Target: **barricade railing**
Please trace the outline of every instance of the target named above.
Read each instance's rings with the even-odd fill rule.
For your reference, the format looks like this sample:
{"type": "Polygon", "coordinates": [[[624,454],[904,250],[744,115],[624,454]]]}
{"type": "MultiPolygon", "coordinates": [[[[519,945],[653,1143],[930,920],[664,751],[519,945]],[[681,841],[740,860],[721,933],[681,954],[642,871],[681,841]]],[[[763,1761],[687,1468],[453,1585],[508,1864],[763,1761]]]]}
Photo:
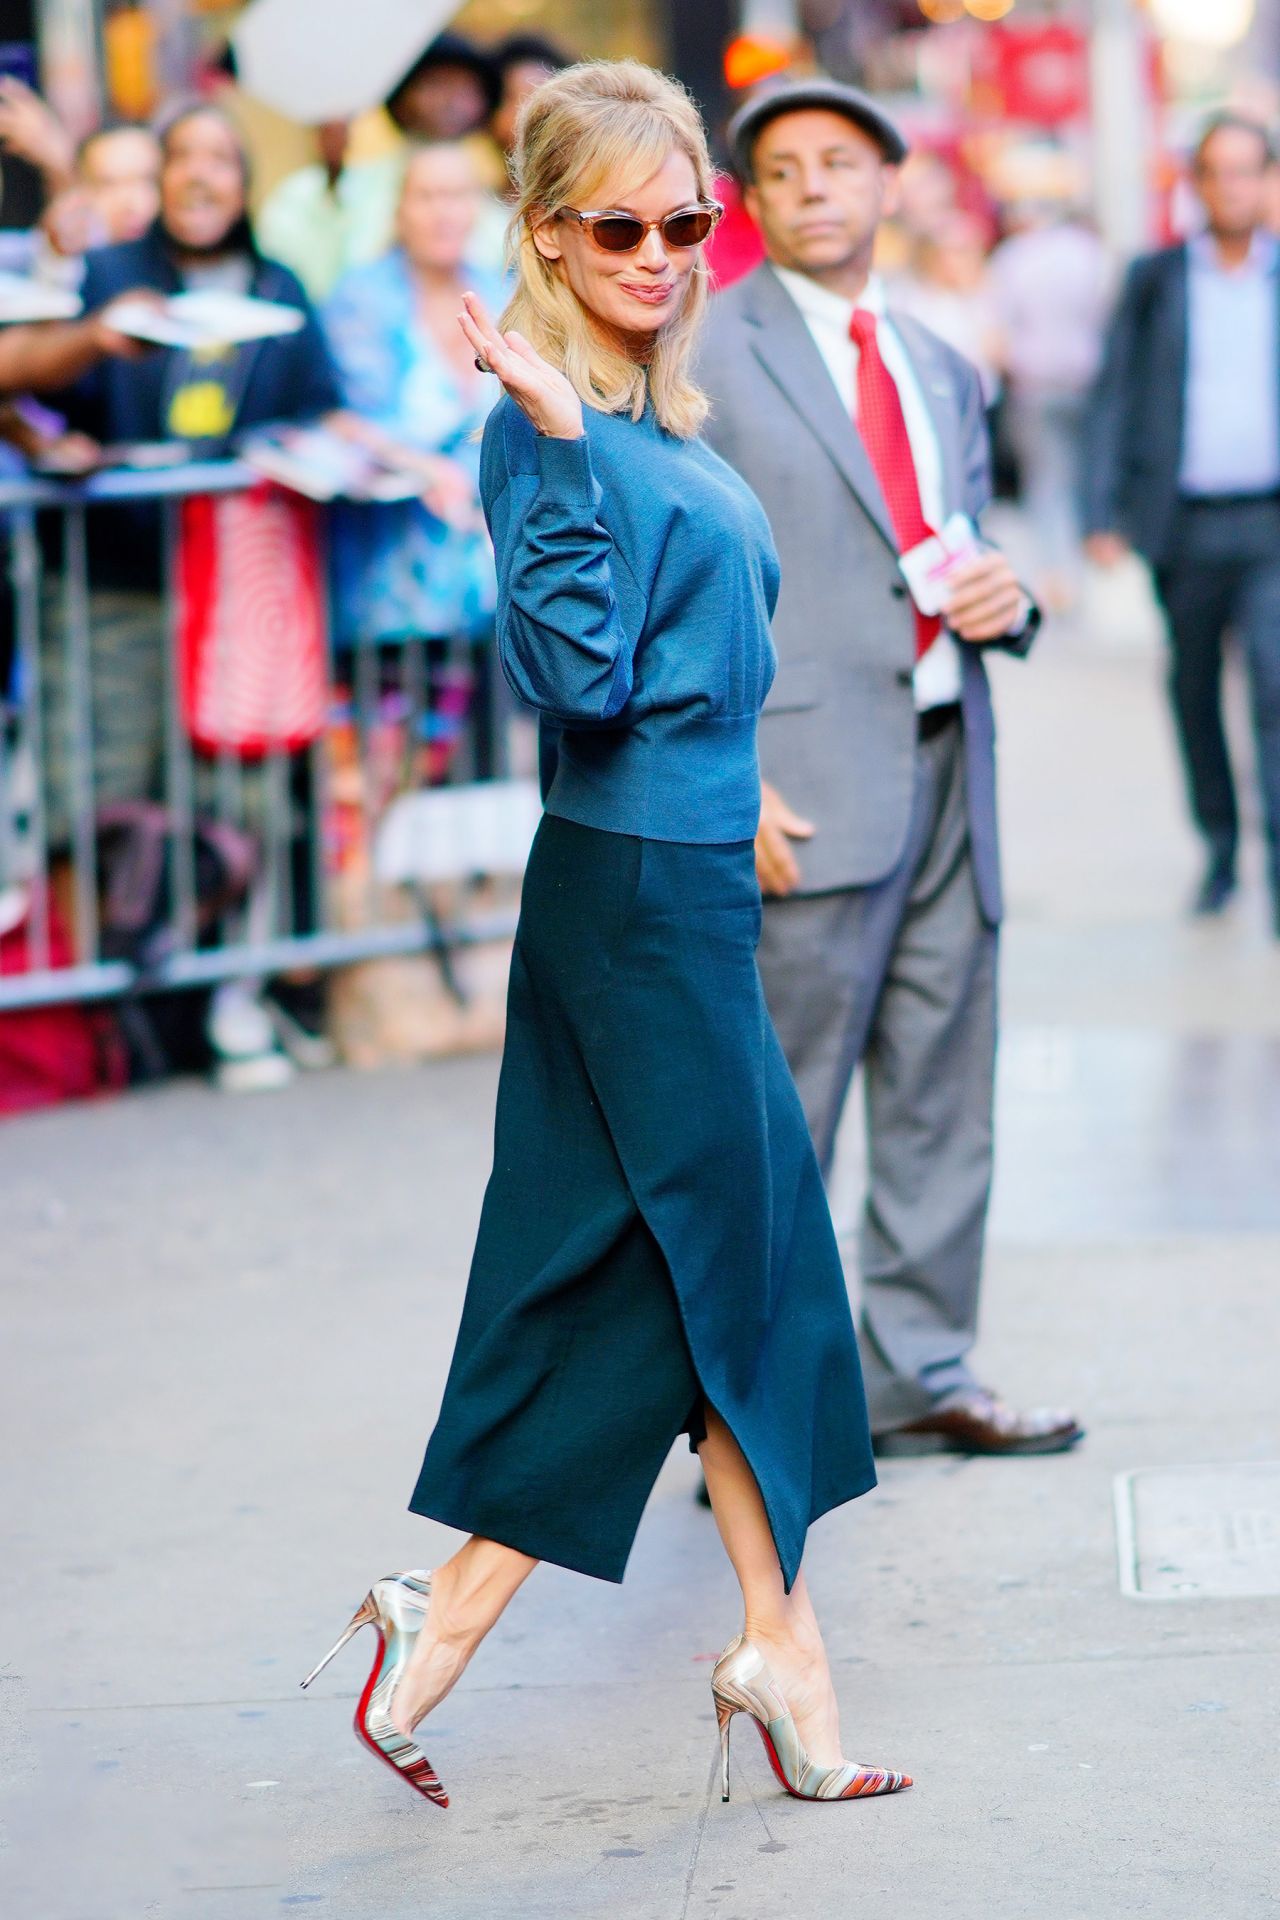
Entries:
{"type": "Polygon", "coordinates": [[[14,656],[7,689],[0,685],[0,898],[22,899],[24,970],[0,973],[0,1009],[89,1000],[429,950],[439,954],[447,978],[450,947],[507,936],[515,925],[512,905],[476,907],[466,881],[503,865],[518,872],[518,851],[529,824],[529,784],[509,779],[512,707],[490,647],[471,640],[356,644],[336,659],[329,641],[330,727],[298,752],[276,745],[249,760],[236,749],[197,750],[189,736],[181,680],[178,611],[179,520],[184,499],[245,493],[261,476],[241,461],[218,460],[148,471],[116,469],[77,481],[26,476],[0,480],[0,515],[7,530],[14,656]],[[152,798],[164,808],[167,921],[144,961],[104,951],[100,909],[102,802],[95,785],[95,593],[89,567],[89,517],[106,506],[156,505],[161,528],[163,650],[162,781],[152,798]],[[199,932],[199,827],[208,820],[240,829],[256,846],[255,872],[245,900],[221,916],[215,936],[199,932]],[[465,725],[454,711],[459,748],[441,786],[440,759],[427,771],[434,721],[430,688],[451,671],[471,675],[475,693],[465,725]],[[484,781],[511,799],[504,825],[483,825],[474,855],[459,839],[458,782],[474,793],[484,781]],[[428,811],[443,792],[455,804],[398,819],[394,849],[384,857],[378,836],[390,805],[411,806],[420,791],[428,811]],[[61,519],[61,566],[47,578],[36,516],[50,511],[61,519]],[[59,821],[50,822],[51,733],[56,728],[64,770],[59,821]],[[339,846],[343,818],[359,843],[358,857],[339,846]],[[455,901],[442,910],[440,890],[452,881],[455,901]],[[441,858],[441,834],[454,842],[441,858]]]}

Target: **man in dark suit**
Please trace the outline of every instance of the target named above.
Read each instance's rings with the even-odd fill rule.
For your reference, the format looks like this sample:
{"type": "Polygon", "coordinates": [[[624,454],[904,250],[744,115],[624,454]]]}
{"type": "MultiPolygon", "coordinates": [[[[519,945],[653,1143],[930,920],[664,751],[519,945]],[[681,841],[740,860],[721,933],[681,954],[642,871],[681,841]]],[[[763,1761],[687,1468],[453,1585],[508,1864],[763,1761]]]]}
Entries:
{"type": "Polygon", "coordinates": [[[1263,227],[1266,178],[1274,156],[1265,132],[1247,119],[1225,114],[1211,122],[1195,150],[1193,177],[1208,220],[1205,232],[1190,241],[1135,261],[1120,296],[1086,432],[1085,499],[1087,550],[1100,565],[1112,564],[1131,545],[1149,561],[1168,622],[1171,647],[1170,689],[1193,816],[1208,849],[1206,869],[1194,903],[1198,914],[1219,914],[1235,890],[1239,819],[1220,701],[1224,634],[1233,629],[1242,647],[1250,682],[1276,930],[1280,935],[1280,245],[1263,227]]]}
{"type": "Polygon", "coordinates": [[[707,437],[762,498],[783,564],[774,634],[780,665],[759,729],[764,792],[756,861],[766,904],[759,962],[770,1010],[798,1086],[824,1172],[855,1069],[865,1063],[870,1189],[861,1235],[861,1345],[872,1424],[880,1451],[946,1448],[995,1454],[1055,1451],[1074,1444],[1082,1430],[1065,1410],[1016,1411],[980,1385],[971,1370],[991,1169],[997,927],[1001,912],[992,713],[982,655],[988,645],[1025,652],[1039,618],[1003,556],[977,536],[976,519],[989,500],[988,447],[977,372],[925,328],[889,309],[871,264],[877,224],[890,205],[905,142],[869,97],[831,81],[815,79],[759,93],[737,114],[729,134],[769,259],[713,301],[699,376],[713,399],[707,437]],[[961,516],[968,556],[947,583],[940,617],[914,605],[898,556],[961,516]]]}

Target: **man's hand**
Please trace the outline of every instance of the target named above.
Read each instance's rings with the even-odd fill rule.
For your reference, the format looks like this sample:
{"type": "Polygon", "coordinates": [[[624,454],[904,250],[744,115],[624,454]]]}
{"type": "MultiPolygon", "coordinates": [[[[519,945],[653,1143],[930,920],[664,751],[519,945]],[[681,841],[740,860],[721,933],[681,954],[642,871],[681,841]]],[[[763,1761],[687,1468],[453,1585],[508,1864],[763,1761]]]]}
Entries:
{"type": "Polygon", "coordinates": [[[984,550],[957,568],[950,581],[950,595],[943,608],[943,617],[948,628],[959,638],[971,642],[983,642],[1004,637],[1014,630],[1026,606],[1026,596],[1004,555],[995,550],[984,550]]]}
{"type": "Polygon", "coordinates": [[[87,330],[99,356],[131,360],[139,359],[157,350],[154,344],[117,328],[113,320],[114,310],[123,305],[144,305],[159,311],[166,305],[165,296],[153,287],[139,287],[115,296],[105,305],[90,315],[81,323],[87,330]]]}
{"type": "Polygon", "coordinates": [[[1119,564],[1129,553],[1129,545],[1120,534],[1104,530],[1088,536],[1083,543],[1085,555],[1093,565],[1109,570],[1119,564]]]}
{"type": "Polygon", "coordinates": [[[421,500],[430,513],[455,530],[473,530],[483,523],[473,483],[467,470],[458,462],[446,456],[430,455],[422,463],[425,481],[421,500]]]}
{"type": "Polygon", "coordinates": [[[761,816],[755,842],[756,870],[762,894],[779,898],[793,892],[800,879],[800,871],[789,841],[810,839],[815,831],[814,825],[791,811],[777,791],[766,782],[761,782],[761,816]]]}
{"type": "Polygon", "coordinates": [[[46,206],[40,224],[52,248],[59,256],[69,259],[78,258],[94,247],[104,244],[108,237],[105,226],[85,189],[73,186],[53,197],[46,206]]]}
{"type": "Polygon", "coordinates": [[[100,443],[89,435],[76,431],[68,431],[44,439],[29,457],[42,473],[73,477],[82,477],[97,471],[103,463],[103,449],[100,443]]]}
{"type": "Polygon", "coordinates": [[[41,98],[16,77],[3,75],[0,79],[0,147],[39,169],[50,189],[57,193],[72,184],[75,168],[75,143],[55,114],[41,98]]]}

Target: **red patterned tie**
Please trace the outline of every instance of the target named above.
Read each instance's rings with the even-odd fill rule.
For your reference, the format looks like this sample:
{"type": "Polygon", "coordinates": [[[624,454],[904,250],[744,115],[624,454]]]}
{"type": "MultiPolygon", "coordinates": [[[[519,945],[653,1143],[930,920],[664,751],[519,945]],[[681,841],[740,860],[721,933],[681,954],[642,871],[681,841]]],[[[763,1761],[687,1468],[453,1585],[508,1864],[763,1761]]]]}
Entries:
{"type": "MultiPolygon", "coordinates": [[[[859,350],[857,377],[858,414],[856,423],[880,484],[901,553],[927,538],[933,532],[924,518],[907,426],[897,386],[882,359],[878,344],[876,314],[858,307],[851,318],[850,333],[859,350]]],[[[939,618],[915,610],[917,659],[930,648],[942,628],[939,618]]]]}

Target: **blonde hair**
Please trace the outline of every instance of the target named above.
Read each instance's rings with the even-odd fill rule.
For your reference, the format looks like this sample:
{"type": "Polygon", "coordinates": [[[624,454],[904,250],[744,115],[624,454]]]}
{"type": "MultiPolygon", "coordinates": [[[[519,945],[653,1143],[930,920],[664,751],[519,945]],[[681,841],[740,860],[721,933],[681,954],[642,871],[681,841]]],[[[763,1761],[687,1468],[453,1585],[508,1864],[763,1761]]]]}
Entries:
{"type": "Polygon", "coordinates": [[[649,397],[661,427],[684,439],[697,434],[709,410],[709,400],[690,376],[689,361],[709,295],[709,268],[699,255],[678,313],[658,334],[651,359],[641,366],[592,327],[582,302],[535,245],[533,228],[565,206],[590,207],[603,183],[628,175],[641,184],[674,152],[686,154],[693,166],[699,199],[711,199],[713,175],[703,124],[692,98],[679,83],[635,61],[578,63],[551,76],[529,96],[520,114],[512,171],[519,199],[507,232],[507,262],[518,283],[499,326],[520,331],[547,360],[562,369],[584,403],[608,413],[628,412],[638,420],[649,397]]]}

